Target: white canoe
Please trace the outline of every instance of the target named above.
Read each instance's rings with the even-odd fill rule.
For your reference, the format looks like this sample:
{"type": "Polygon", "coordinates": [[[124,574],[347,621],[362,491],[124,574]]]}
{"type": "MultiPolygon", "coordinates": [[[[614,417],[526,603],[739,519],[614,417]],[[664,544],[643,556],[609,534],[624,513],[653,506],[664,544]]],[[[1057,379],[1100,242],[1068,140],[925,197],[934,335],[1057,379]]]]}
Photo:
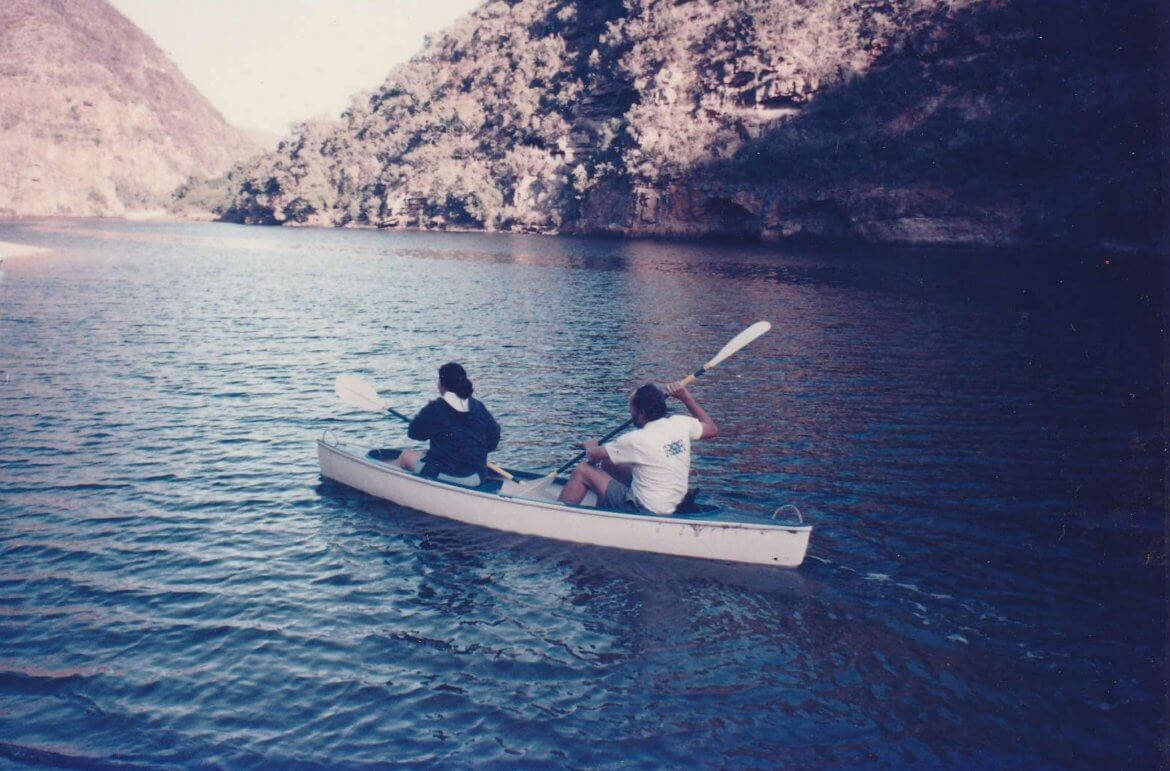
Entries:
{"type": "Polygon", "coordinates": [[[444,518],[503,531],[598,546],[695,558],[788,567],[798,567],[804,559],[812,529],[810,525],[762,522],[721,512],[716,507],[700,507],[697,513],[665,517],[562,504],[556,500],[565,479],[542,481],[540,474],[509,469],[516,481],[490,479],[478,489],[424,478],[388,464],[398,454],[397,450],[374,450],[343,444],[326,437],[316,442],[322,476],[379,498],[444,518]]]}

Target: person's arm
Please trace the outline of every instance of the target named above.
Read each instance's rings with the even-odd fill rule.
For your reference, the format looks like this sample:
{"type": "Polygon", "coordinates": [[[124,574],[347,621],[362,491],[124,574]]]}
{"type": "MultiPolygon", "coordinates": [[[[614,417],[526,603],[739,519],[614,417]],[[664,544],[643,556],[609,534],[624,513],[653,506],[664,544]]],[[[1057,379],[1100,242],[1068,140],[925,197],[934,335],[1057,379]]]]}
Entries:
{"type": "Polygon", "coordinates": [[[582,446],[586,454],[587,462],[595,462],[600,461],[609,462],[610,458],[609,454],[605,446],[599,444],[599,441],[590,439],[584,442],[582,446]]]}
{"type": "Polygon", "coordinates": [[[669,384],[666,388],[667,394],[679,400],[687,409],[702,425],[702,432],[699,438],[704,439],[713,438],[719,434],[719,428],[706,412],[680,382],[669,384]]]}
{"type": "Polygon", "coordinates": [[[494,451],[498,446],[501,435],[501,430],[499,424],[489,412],[485,409],[488,425],[487,446],[488,452],[494,451]]]}
{"type": "Polygon", "coordinates": [[[436,402],[432,401],[422,408],[411,422],[408,429],[408,436],[417,441],[425,441],[431,438],[435,430],[436,402]]]}

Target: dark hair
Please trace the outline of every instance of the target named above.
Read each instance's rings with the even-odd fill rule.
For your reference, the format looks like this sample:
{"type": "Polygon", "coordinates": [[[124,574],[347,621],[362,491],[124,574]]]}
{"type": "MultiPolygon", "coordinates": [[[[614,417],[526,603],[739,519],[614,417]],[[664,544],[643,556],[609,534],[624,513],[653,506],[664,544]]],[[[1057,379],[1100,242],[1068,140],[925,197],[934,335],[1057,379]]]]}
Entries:
{"type": "Polygon", "coordinates": [[[641,412],[648,422],[664,417],[667,412],[665,393],[653,383],[646,383],[637,389],[630,401],[636,409],[641,412]]]}
{"type": "Polygon", "coordinates": [[[452,362],[443,365],[439,370],[440,384],[446,389],[453,392],[461,399],[468,399],[473,392],[473,386],[464,369],[460,364],[452,362]]]}

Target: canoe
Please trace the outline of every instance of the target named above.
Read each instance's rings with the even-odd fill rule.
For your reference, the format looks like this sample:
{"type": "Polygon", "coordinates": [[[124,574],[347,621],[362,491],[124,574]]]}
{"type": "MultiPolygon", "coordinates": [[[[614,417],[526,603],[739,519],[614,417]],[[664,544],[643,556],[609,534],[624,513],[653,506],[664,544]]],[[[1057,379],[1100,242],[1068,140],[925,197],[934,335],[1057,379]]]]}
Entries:
{"type": "Polygon", "coordinates": [[[567,479],[551,479],[532,471],[505,469],[515,477],[512,481],[492,476],[476,488],[425,478],[389,464],[401,452],[396,449],[371,449],[341,443],[329,434],[316,442],[321,472],[328,479],[388,501],[432,515],[502,531],[583,544],[684,557],[797,568],[805,557],[812,527],[805,523],[782,524],[725,511],[715,506],[697,506],[686,513],[667,516],[628,513],[595,507],[592,493],[579,505],[562,504],[556,500],[567,479]]]}

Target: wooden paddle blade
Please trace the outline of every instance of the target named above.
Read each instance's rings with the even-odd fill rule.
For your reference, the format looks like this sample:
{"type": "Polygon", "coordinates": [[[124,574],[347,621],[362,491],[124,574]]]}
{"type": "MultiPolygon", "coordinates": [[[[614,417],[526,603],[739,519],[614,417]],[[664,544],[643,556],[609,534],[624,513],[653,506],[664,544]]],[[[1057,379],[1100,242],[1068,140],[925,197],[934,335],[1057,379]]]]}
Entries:
{"type": "Polygon", "coordinates": [[[510,481],[514,481],[514,476],[506,470],[495,464],[489,462],[486,465],[488,469],[505,479],[510,481]]]}
{"type": "Polygon", "coordinates": [[[390,406],[380,398],[374,385],[357,375],[339,375],[335,382],[335,392],[342,401],[355,408],[379,412],[386,412],[390,406]]]}
{"type": "Polygon", "coordinates": [[[760,321],[753,324],[738,334],[723,347],[708,363],[704,365],[703,370],[709,370],[740,350],[771,329],[771,324],[766,321],[760,321]]]}

